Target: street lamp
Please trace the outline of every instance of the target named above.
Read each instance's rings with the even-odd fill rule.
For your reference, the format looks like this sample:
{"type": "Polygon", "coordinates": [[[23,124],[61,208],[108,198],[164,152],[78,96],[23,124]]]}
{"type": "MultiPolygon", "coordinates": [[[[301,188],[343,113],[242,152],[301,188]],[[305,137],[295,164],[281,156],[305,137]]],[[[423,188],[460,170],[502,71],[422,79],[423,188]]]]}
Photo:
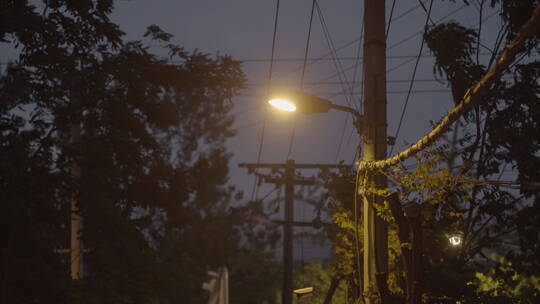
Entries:
{"type": "Polygon", "coordinates": [[[325,113],[332,109],[347,112],[353,114],[357,121],[359,123],[363,121],[363,117],[359,112],[352,108],[335,104],[326,99],[321,98],[302,91],[290,90],[276,92],[271,94],[268,103],[273,106],[281,110],[289,112],[297,112],[303,114],[310,114],[325,113]]]}
{"type": "MultiPolygon", "coordinates": [[[[271,105],[282,110],[307,114],[326,113],[332,109],[349,113],[353,115],[355,119],[354,125],[359,135],[365,137],[363,144],[363,161],[370,161],[386,158],[386,144],[388,139],[386,135],[386,112],[380,109],[386,106],[380,101],[385,101],[384,86],[384,77],[373,77],[369,79],[380,79],[380,81],[370,82],[371,87],[383,88],[383,90],[366,90],[366,115],[369,115],[367,119],[355,109],[345,106],[337,105],[328,100],[300,91],[282,91],[271,94],[268,101],[271,105]]],[[[389,296],[385,293],[387,289],[381,281],[385,282],[388,269],[387,226],[383,219],[376,214],[374,204],[382,204],[382,197],[376,197],[368,198],[364,196],[364,210],[362,214],[364,230],[364,242],[363,289],[367,294],[378,292],[382,298],[389,296]]],[[[369,178],[377,188],[386,189],[386,179],[384,175],[373,173],[369,178]]],[[[382,20],[384,25],[384,4],[382,8],[383,16],[382,20]]],[[[365,3],[380,3],[376,1],[368,1],[365,3]]],[[[368,299],[367,304],[375,303],[368,299]]],[[[384,61],[384,52],[382,52],[382,57],[384,61]]],[[[384,69],[382,69],[382,75],[384,75],[384,69]]],[[[377,46],[378,43],[371,43],[377,46]]],[[[373,41],[378,41],[372,37],[373,41]]]]}

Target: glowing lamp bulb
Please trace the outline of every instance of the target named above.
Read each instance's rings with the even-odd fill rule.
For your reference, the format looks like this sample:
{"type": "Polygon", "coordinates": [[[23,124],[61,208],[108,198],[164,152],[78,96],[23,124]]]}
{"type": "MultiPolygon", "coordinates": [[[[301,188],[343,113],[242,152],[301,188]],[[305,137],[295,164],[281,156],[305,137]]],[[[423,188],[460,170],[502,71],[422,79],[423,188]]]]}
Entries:
{"type": "Polygon", "coordinates": [[[289,112],[293,112],[296,111],[296,107],[293,103],[289,101],[284,99],[276,98],[277,99],[272,99],[268,101],[268,103],[277,108],[281,110],[289,112]]]}
{"type": "Polygon", "coordinates": [[[449,237],[449,243],[453,246],[457,246],[461,245],[462,241],[462,237],[459,235],[453,235],[449,237]]]}

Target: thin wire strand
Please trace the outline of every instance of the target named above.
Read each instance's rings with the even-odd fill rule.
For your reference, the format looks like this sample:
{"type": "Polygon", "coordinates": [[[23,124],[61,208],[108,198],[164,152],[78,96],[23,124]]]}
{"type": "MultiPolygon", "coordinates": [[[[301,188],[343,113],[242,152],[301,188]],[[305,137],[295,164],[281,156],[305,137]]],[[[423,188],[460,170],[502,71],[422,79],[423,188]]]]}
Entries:
{"type": "Polygon", "coordinates": [[[317,2],[315,3],[321,26],[322,26],[324,35],[331,52],[334,59],[332,62],[334,63],[337,73],[339,81],[347,103],[350,107],[354,107],[349,99],[347,95],[347,91],[351,89],[347,81],[347,78],[344,71],[340,61],[337,57],[337,51],[331,37],[330,32],[326,23],[321,9],[317,2]]]}
{"type": "Polygon", "coordinates": [[[441,121],[428,133],[411,146],[396,155],[382,160],[365,162],[359,164],[360,168],[369,170],[384,169],[397,164],[415,155],[429,146],[437,140],[449,129],[451,125],[465,113],[475,106],[487,101],[482,98],[487,92],[490,87],[512,63],[525,42],[529,39],[536,33],[540,27],[540,5],[538,5],[530,18],[522,27],[515,37],[504,49],[493,68],[486,72],[480,80],[468,90],[457,105],[445,115],[441,121]]]}
{"type": "Polygon", "coordinates": [[[393,15],[396,2],[396,0],[393,0],[390,13],[389,18],[388,26],[387,27],[385,36],[386,40],[388,39],[388,35],[391,27],[393,15]]]}
{"type": "MultiPolygon", "coordinates": [[[[351,101],[349,97],[350,93],[351,99],[353,95],[353,89],[351,85],[347,82],[347,78],[344,71],[340,61],[337,56],[337,52],[326,23],[321,9],[319,5],[315,2],[316,7],[319,18],[323,32],[329,48],[331,51],[334,65],[338,73],[339,83],[341,87],[346,101],[348,105],[357,109],[358,111],[358,108],[355,103],[351,105],[351,101]],[[346,90],[349,89],[349,95],[346,90]],[[343,77],[345,80],[344,82],[343,77]]],[[[340,141],[336,155],[336,162],[340,152],[344,136],[344,134],[349,117],[349,114],[347,114],[345,119],[340,138],[340,141]]]]}
{"type": "MultiPolygon", "coordinates": [[[[361,30],[362,34],[358,44],[357,50],[357,54],[355,63],[355,67],[353,73],[353,78],[351,84],[352,88],[351,92],[351,99],[352,99],[354,103],[354,97],[352,94],[353,91],[354,93],[355,85],[357,83],[356,79],[358,70],[361,64],[361,59],[362,57],[360,56],[362,49],[363,35],[364,27],[364,23],[362,20],[361,30]]],[[[358,104],[359,108],[361,114],[363,110],[363,94],[361,94],[359,100],[358,104]]],[[[361,88],[361,92],[363,92],[364,84],[363,80],[364,78],[364,69],[362,69],[361,77],[362,79],[360,82],[361,88]]],[[[364,14],[361,19],[364,20],[365,16],[364,14]]]]}
{"type": "MultiPolygon", "coordinates": [[[[270,59],[262,58],[248,58],[242,59],[235,59],[243,63],[265,63],[270,61],[270,59]]],[[[278,58],[274,59],[274,62],[303,62],[305,58],[301,57],[284,57],[282,58],[278,58]]],[[[323,57],[308,57],[308,66],[313,62],[325,61],[331,61],[333,58],[323,57]]],[[[387,55],[386,58],[390,59],[416,58],[416,55],[387,55]]],[[[338,58],[342,61],[356,61],[357,57],[355,56],[343,56],[338,58]]],[[[426,54],[422,56],[429,57],[436,57],[432,54],[426,54]]],[[[360,38],[354,40],[353,42],[357,42],[362,39],[360,38]]],[[[173,61],[173,63],[177,63],[180,61],[173,61]]],[[[340,51],[339,47],[337,50],[340,51]]],[[[491,52],[488,53],[491,54],[491,52]]]]}
{"type": "Polygon", "coordinates": [[[418,0],[419,3],[426,14],[429,22],[431,22],[432,25],[435,25],[435,23],[431,18],[431,10],[432,0],[431,2],[429,10],[427,9],[425,5],[422,1],[423,0],[418,0]]]}
{"type": "MultiPolygon", "coordinates": [[[[341,82],[333,81],[318,81],[314,82],[305,82],[304,84],[307,86],[334,85],[338,85],[341,82]]],[[[421,82],[434,83],[447,84],[448,80],[432,78],[431,79],[427,78],[421,79],[415,79],[415,82],[421,82]]],[[[386,83],[409,83],[412,79],[389,79],[386,83]]],[[[249,88],[264,86],[266,86],[266,83],[255,82],[245,84],[249,88]]],[[[349,82],[352,84],[357,85],[363,84],[363,80],[355,81],[357,80],[349,82]]],[[[506,76],[503,78],[511,80],[511,77],[506,76]]],[[[425,56],[420,56],[423,58],[425,56]]]]}
{"type": "MultiPolygon", "coordinates": [[[[417,69],[420,61],[424,46],[425,38],[425,34],[427,31],[428,23],[431,18],[431,13],[433,4],[433,0],[430,1],[429,11],[426,11],[426,19],[424,27],[424,36],[423,34],[418,54],[413,71],[408,91],[399,121],[397,129],[394,136],[395,141],[398,139],[401,128],[410,98],[412,89],[414,85],[417,69]]],[[[395,146],[395,142],[392,146],[388,155],[391,155],[393,151],[395,146]]]]}
{"type": "MultiPolygon", "coordinates": [[[[411,93],[412,93],[412,88],[414,81],[414,77],[416,73],[416,71],[421,55],[424,44],[424,37],[422,37],[421,47],[420,50],[419,55],[416,59],[415,67],[414,68],[413,73],[413,77],[412,77],[409,89],[410,93],[408,91],[407,94],[406,99],[401,115],[396,132],[394,137],[395,141],[391,148],[389,153],[388,156],[392,155],[392,153],[396,145],[403,119],[411,93]]],[[[495,12],[479,22],[480,23],[487,21],[489,19],[494,16],[498,12],[495,12]]],[[[431,3],[429,12],[427,12],[428,18],[426,21],[426,27],[427,25],[427,21],[430,20],[431,7],[432,3],[431,3]]],[[[398,68],[404,64],[402,64],[395,67],[390,70],[396,70],[394,69],[398,68]]],[[[410,62],[412,60],[407,60],[406,63],[410,62]]]]}
{"type": "MultiPolygon", "coordinates": [[[[354,94],[355,88],[356,80],[358,69],[360,65],[361,59],[360,61],[361,55],[363,38],[364,26],[364,14],[362,17],[361,31],[361,35],[359,40],[357,48],[355,64],[353,74],[353,78],[351,84],[350,98],[355,105],[355,98],[354,94]]],[[[347,115],[343,125],[341,134],[340,139],[336,153],[334,163],[338,163],[339,156],[342,148],[345,133],[348,122],[349,115],[347,115]]],[[[363,94],[361,93],[358,101],[358,105],[359,113],[362,113],[363,109],[363,94]]],[[[364,82],[363,84],[364,69],[362,69],[362,80],[359,84],[361,85],[361,92],[363,92],[364,82]]],[[[355,132],[355,128],[353,128],[349,137],[348,136],[347,145],[348,145],[352,136],[352,133],[355,132]]]]}
{"type": "MultiPolygon", "coordinates": [[[[272,77],[273,63],[275,52],[276,40],[277,34],[277,30],[279,15],[280,0],[276,0],[276,9],[274,21],[274,25],[272,42],[271,57],[270,61],[268,77],[267,96],[269,95],[271,85],[272,77]]],[[[263,118],[263,124],[260,139],[257,157],[257,164],[259,164],[261,159],[263,145],[264,141],[266,125],[268,113],[268,107],[265,107],[263,118]]],[[[257,175],[258,167],[256,167],[255,172],[255,176],[252,190],[251,199],[252,201],[257,199],[258,193],[258,179],[257,175]]]]}
{"type": "Polygon", "coordinates": [[[280,189],[281,186],[276,186],[274,189],[269,192],[263,197],[259,200],[262,202],[267,198],[273,193],[277,191],[279,189],[280,189]]]}
{"type": "MultiPolygon", "coordinates": [[[[318,62],[322,60],[328,60],[326,59],[334,53],[331,51],[329,52],[324,54],[314,59],[307,64],[310,65],[318,62]]],[[[355,39],[354,39],[340,46],[335,50],[336,52],[344,49],[352,45],[362,38],[360,37],[355,39]]],[[[399,17],[394,18],[394,22],[406,16],[415,10],[421,7],[418,5],[397,16],[399,17]]],[[[278,75],[280,77],[288,75],[295,72],[301,68],[301,67],[295,69],[278,75]]]]}
{"type": "MultiPolygon", "coordinates": [[[[410,40],[423,33],[423,30],[419,30],[421,31],[416,32],[405,38],[389,46],[386,50],[390,50],[410,40]]],[[[450,12],[444,16],[438,19],[436,22],[440,22],[451,16],[455,14],[467,6],[466,4],[450,12]]],[[[390,72],[395,70],[415,60],[416,56],[396,66],[391,68],[386,71],[387,75],[390,72]]],[[[339,74],[334,74],[324,78],[318,81],[324,81],[329,80],[335,78],[339,74]]],[[[346,68],[343,70],[347,71],[353,68],[353,66],[350,66],[346,68]]],[[[498,12],[493,13],[495,14],[490,15],[487,19],[488,19],[498,12]]],[[[430,54],[426,53],[421,56],[427,56],[430,54]]],[[[420,7],[420,5],[417,6],[420,7]]]]}
{"type": "MultiPolygon", "coordinates": [[[[309,51],[311,34],[313,21],[314,12],[316,1],[317,0],[313,0],[311,10],[309,21],[308,31],[305,49],[304,58],[301,76],[300,85],[300,90],[303,90],[306,69],[307,67],[307,62],[309,51]]],[[[295,136],[297,125],[298,116],[295,114],[294,118],[289,145],[287,156],[287,159],[290,159],[292,155],[292,152],[295,136]]]]}

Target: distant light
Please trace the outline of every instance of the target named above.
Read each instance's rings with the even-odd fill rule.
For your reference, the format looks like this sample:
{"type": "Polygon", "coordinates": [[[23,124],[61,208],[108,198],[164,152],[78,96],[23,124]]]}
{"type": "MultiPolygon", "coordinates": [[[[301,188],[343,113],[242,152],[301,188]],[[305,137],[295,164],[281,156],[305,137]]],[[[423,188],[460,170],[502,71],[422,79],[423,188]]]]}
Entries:
{"type": "Polygon", "coordinates": [[[462,242],[462,238],[461,235],[451,235],[448,240],[449,240],[449,243],[453,246],[460,246],[462,242]]]}
{"type": "Polygon", "coordinates": [[[285,99],[281,99],[277,98],[276,99],[272,99],[268,101],[271,105],[281,110],[285,111],[292,112],[296,111],[296,106],[291,102],[285,99]]]}

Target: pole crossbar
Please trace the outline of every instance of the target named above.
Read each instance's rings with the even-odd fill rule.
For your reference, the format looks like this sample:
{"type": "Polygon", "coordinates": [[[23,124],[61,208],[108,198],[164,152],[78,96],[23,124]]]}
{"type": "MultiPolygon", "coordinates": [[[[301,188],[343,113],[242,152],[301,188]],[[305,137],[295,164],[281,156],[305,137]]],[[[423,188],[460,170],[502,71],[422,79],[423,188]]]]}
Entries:
{"type": "Polygon", "coordinates": [[[282,304],[292,304],[293,286],[293,242],[294,238],[293,231],[293,227],[303,227],[310,226],[316,228],[320,225],[320,227],[333,225],[331,223],[317,222],[306,223],[294,220],[294,187],[298,185],[311,185],[316,184],[316,180],[313,178],[297,176],[296,169],[315,169],[320,170],[351,169],[352,165],[320,164],[296,164],[291,158],[285,163],[278,164],[276,163],[241,163],[237,166],[243,167],[248,169],[248,173],[256,173],[266,183],[280,184],[285,186],[284,217],[282,221],[273,221],[283,226],[283,263],[284,269],[283,273],[282,300],[282,304]],[[255,172],[260,168],[268,169],[275,173],[280,172],[283,176],[280,178],[275,178],[271,176],[264,176],[255,172]]]}
{"type": "Polygon", "coordinates": [[[500,77],[503,72],[514,60],[517,54],[521,49],[526,40],[537,34],[540,26],[540,5],[535,8],[531,17],[521,29],[512,42],[506,46],[502,54],[498,59],[496,65],[489,71],[471,88],[464,95],[460,103],[456,106],[439,122],[435,128],[410,147],[395,155],[384,160],[372,161],[360,161],[358,165],[359,170],[381,170],[397,164],[415,155],[429,146],[439,139],[459,117],[466,113],[473,107],[480,104],[485,101],[482,97],[486,94],[490,86],[500,77]]]}

